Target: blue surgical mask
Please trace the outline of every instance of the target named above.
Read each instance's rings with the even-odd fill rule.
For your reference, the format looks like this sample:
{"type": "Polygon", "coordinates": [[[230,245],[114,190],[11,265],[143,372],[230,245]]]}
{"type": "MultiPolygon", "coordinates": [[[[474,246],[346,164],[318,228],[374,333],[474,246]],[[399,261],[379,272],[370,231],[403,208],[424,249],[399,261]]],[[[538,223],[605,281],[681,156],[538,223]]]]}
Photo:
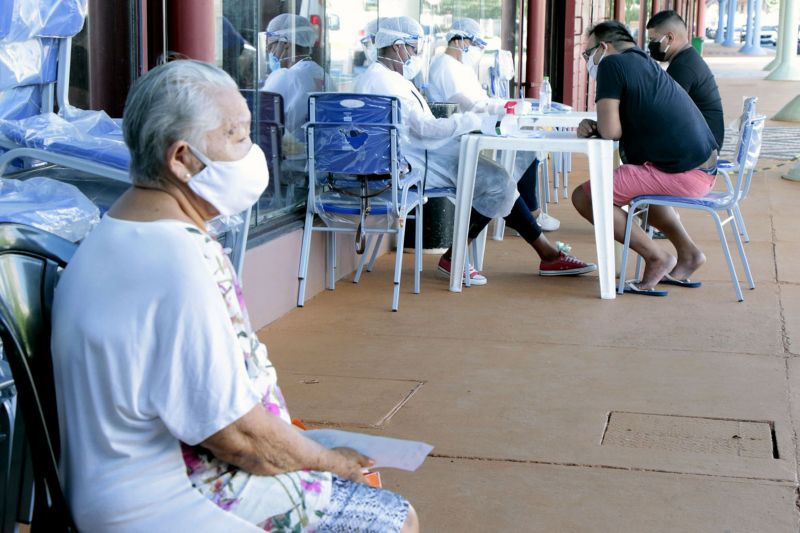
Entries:
{"type": "Polygon", "coordinates": [[[280,59],[274,54],[270,52],[268,55],[268,60],[269,68],[270,72],[275,72],[281,68],[280,63],[280,59]]]}

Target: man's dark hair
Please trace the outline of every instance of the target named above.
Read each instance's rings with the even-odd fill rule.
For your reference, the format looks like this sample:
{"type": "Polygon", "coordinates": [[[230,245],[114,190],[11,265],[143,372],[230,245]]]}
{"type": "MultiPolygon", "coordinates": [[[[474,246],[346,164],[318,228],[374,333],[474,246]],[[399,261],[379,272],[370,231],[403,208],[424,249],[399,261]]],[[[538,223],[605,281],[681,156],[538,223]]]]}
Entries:
{"type": "Polygon", "coordinates": [[[664,10],[655,14],[646,24],[646,29],[652,29],[667,26],[674,27],[679,26],[686,30],[686,24],[682,17],[678,13],[673,10],[664,10]]]}
{"type": "Polygon", "coordinates": [[[612,20],[598,23],[588,31],[587,36],[594,36],[597,42],[604,42],[614,44],[623,42],[626,43],[636,44],[636,41],[626,27],[621,22],[612,20]]]}

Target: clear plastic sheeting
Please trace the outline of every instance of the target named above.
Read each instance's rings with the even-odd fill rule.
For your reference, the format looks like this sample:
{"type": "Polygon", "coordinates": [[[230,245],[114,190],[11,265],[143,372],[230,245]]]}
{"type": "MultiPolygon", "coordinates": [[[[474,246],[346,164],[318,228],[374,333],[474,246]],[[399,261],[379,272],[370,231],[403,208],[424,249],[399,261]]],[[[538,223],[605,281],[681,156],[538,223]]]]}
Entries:
{"type": "Polygon", "coordinates": [[[37,86],[25,86],[0,91],[0,120],[16,120],[40,113],[41,92],[41,88],[37,86]]]}
{"type": "MultiPolygon", "coordinates": [[[[391,144],[391,134],[397,131],[394,126],[383,124],[358,124],[341,123],[337,124],[309,124],[309,141],[313,135],[313,146],[318,185],[328,182],[326,173],[368,175],[385,175],[391,173],[391,152],[387,149],[391,144]]],[[[398,163],[400,170],[404,169],[406,165],[400,154],[398,154],[398,163]]]]}
{"type": "Polygon", "coordinates": [[[23,181],[19,180],[0,178],[0,222],[12,222],[28,225],[57,235],[73,242],[83,239],[99,220],[99,209],[75,186],[44,177],[34,177],[23,181]]]}
{"type": "Polygon", "coordinates": [[[747,130],[750,129],[751,140],[746,154],[742,153],[745,148],[743,143],[740,142],[739,147],[740,151],[738,155],[737,160],[743,163],[743,168],[746,169],[754,168],[758,161],[761,149],[764,124],[764,120],[758,120],[753,123],[752,128],[743,128],[739,135],[745,135],[747,130]]]}
{"type": "MultiPolygon", "coordinates": [[[[359,190],[353,189],[354,196],[334,191],[325,192],[315,198],[315,210],[326,226],[333,228],[356,228],[361,220],[361,200],[358,196],[359,190]]],[[[392,211],[391,191],[387,191],[369,199],[369,214],[364,219],[364,230],[377,230],[386,231],[392,228],[395,218],[392,211]]]]}
{"type": "Polygon", "coordinates": [[[82,29],[87,12],[87,6],[88,0],[0,0],[0,41],[22,41],[35,37],[72,37],[82,29]]]}
{"type": "Polygon", "coordinates": [[[31,148],[43,149],[57,153],[92,160],[122,170],[128,170],[130,155],[123,138],[119,122],[112,119],[102,111],[90,111],[71,108],[64,110],[64,117],[51,113],[46,113],[15,121],[0,120],[0,134],[15,143],[31,148]]]}
{"type": "Polygon", "coordinates": [[[58,49],[57,42],[53,39],[31,39],[19,42],[0,42],[0,91],[19,86],[41,84],[55,82],[57,75],[57,59],[58,49]]]}
{"type": "Polygon", "coordinates": [[[316,93],[309,96],[309,121],[313,123],[326,122],[344,122],[374,124],[397,124],[400,119],[400,103],[396,97],[350,93],[316,93]],[[396,107],[396,115],[395,117],[392,107],[394,103],[396,107]]]}

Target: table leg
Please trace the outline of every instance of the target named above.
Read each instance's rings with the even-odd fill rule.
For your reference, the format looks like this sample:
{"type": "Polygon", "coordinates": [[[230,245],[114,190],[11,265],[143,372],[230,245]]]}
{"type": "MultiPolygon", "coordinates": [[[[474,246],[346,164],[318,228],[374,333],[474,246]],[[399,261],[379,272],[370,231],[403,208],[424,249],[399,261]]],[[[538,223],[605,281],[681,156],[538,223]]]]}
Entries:
{"type": "Polygon", "coordinates": [[[613,216],[613,156],[612,143],[598,141],[589,143],[588,150],[589,170],[597,256],[601,298],[606,299],[614,299],[616,295],[614,280],[614,239],[613,216]]]}
{"type": "Polygon", "coordinates": [[[479,136],[466,135],[461,137],[454,221],[453,242],[451,263],[450,284],[449,290],[453,292],[461,292],[462,288],[463,273],[467,250],[468,231],[479,152],[479,136]]]}

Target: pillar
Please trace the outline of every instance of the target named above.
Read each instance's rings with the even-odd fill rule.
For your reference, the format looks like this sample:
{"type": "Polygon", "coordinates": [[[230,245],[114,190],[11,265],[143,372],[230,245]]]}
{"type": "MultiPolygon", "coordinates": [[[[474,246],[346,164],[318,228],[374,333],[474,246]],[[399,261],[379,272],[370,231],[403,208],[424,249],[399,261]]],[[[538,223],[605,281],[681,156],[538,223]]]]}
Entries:
{"type": "MultiPolygon", "coordinates": [[[[660,0],[651,0],[651,13],[650,15],[651,17],[660,11],[660,0]]],[[[642,30],[644,30],[644,26],[643,25],[642,30]]]]}
{"type": "Polygon", "coordinates": [[[168,0],[167,8],[168,16],[168,49],[172,52],[177,52],[191,58],[214,63],[215,59],[215,33],[214,0],[168,0]]]}
{"type": "MultiPolygon", "coordinates": [[[[646,0],[640,0],[639,19],[638,44],[639,48],[645,49],[645,43],[646,23],[648,19],[646,7],[646,0]]],[[[653,4],[655,4],[656,0],[652,0],[653,4]]]]}
{"type": "Polygon", "coordinates": [[[747,0],[746,20],[745,29],[745,38],[744,45],[739,50],[739,52],[747,54],[751,53],[753,46],[753,39],[754,35],[753,30],[753,21],[754,15],[753,11],[755,0],[747,0]]]}
{"type": "Polygon", "coordinates": [[[625,24],[625,20],[626,0],[614,0],[614,19],[625,24]]]}
{"type": "Polygon", "coordinates": [[[705,10],[706,4],[705,0],[697,0],[696,9],[696,14],[695,35],[698,37],[705,38],[705,10]]]}
{"type": "Polygon", "coordinates": [[[764,66],[764,70],[770,71],[775,69],[783,59],[783,49],[780,44],[783,40],[783,26],[781,23],[786,12],[786,3],[781,0],[778,0],[778,43],[775,47],[775,58],[764,66]]]}
{"type": "Polygon", "coordinates": [[[526,77],[526,94],[530,97],[538,97],[538,87],[542,82],[544,74],[544,58],[546,15],[546,0],[528,0],[528,13],[526,77]]]}
{"type": "Polygon", "coordinates": [[[136,74],[136,67],[131,49],[135,40],[135,31],[132,27],[132,20],[130,16],[130,7],[127,2],[101,2],[89,3],[88,29],[89,63],[89,104],[92,109],[106,111],[111,117],[121,117],[126,96],[136,74]]]}
{"type": "Polygon", "coordinates": [[[782,176],[783,178],[792,181],[796,181],[800,182],[800,160],[791,170],[782,176]]]}
{"type": "Polygon", "coordinates": [[[717,30],[715,38],[715,43],[722,44],[724,39],[724,28],[725,30],[724,18],[726,13],[728,0],[719,0],[718,13],[718,21],[717,30]]]}
{"type": "Polygon", "coordinates": [[[728,0],[727,19],[727,29],[725,33],[725,38],[722,44],[725,46],[732,47],[737,45],[734,40],[735,26],[736,0],[728,0]]]}
{"type": "Polygon", "coordinates": [[[761,38],[761,31],[762,27],[761,20],[763,1],[761,0],[754,0],[753,38],[751,55],[765,55],[766,53],[762,48],[760,44],[761,38]]]}
{"type": "Polygon", "coordinates": [[[781,60],[774,70],[764,79],[771,80],[794,81],[800,80],[800,65],[797,58],[796,49],[798,36],[797,7],[798,4],[796,0],[782,0],[786,5],[785,11],[780,22],[782,32],[778,42],[778,47],[780,47],[782,52],[781,60]]]}

